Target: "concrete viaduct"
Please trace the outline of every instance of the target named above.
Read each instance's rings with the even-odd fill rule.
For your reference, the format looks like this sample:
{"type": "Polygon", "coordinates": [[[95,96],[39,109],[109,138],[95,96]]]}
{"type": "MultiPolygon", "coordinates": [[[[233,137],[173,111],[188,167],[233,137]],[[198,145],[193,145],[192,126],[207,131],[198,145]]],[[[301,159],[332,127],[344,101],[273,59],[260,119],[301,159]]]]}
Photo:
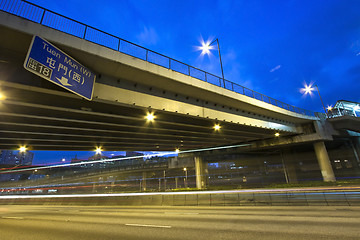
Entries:
{"type": "MultiPolygon", "coordinates": [[[[173,151],[245,144],[252,148],[257,148],[313,142],[314,148],[320,167],[324,181],[336,181],[324,142],[332,139],[338,132],[324,116],[294,107],[202,71],[121,39],[113,45],[115,37],[44,9],[22,2],[21,10],[12,9],[11,6],[0,6],[0,91],[2,97],[0,101],[0,149],[16,149],[22,145],[34,150],[92,150],[96,147],[100,147],[104,150],[153,151],[173,151]],[[96,76],[93,99],[89,101],[63,89],[25,70],[23,64],[32,39],[34,35],[44,38],[94,72],[96,76]],[[48,23],[46,18],[62,19],[59,23],[48,23]],[[150,113],[156,118],[152,121],[147,121],[146,116],[150,113]],[[78,27],[83,33],[74,32],[69,26],[78,27]],[[39,17],[32,12],[25,9],[37,9],[39,17]],[[143,52],[145,57],[134,56],[143,52]],[[221,129],[214,129],[214,125],[219,125],[221,129]]],[[[198,188],[202,188],[204,165],[201,157],[195,156],[195,163],[198,188]]]]}

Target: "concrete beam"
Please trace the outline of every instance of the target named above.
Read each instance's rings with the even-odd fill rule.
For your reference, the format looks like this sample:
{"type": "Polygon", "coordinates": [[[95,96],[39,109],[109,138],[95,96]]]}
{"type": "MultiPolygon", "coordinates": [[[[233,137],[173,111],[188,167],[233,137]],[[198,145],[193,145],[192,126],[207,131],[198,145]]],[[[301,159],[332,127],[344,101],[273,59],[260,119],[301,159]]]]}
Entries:
{"type": "Polygon", "coordinates": [[[96,83],[94,95],[97,99],[113,102],[139,106],[141,107],[178,113],[193,116],[235,123],[248,126],[285,131],[296,133],[301,133],[301,129],[296,127],[294,124],[288,124],[275,122],[242,116],[238,114],[234,114],[200,106],[170,99],[147,94],[145,93],[115,87],[104,84],[96,83]]]}

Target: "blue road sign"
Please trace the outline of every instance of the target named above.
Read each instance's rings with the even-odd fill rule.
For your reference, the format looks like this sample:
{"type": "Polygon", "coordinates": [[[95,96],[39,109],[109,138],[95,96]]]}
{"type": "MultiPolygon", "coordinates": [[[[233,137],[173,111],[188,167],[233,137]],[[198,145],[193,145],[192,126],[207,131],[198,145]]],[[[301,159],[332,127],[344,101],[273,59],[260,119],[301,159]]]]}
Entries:
{"type": "Polygon", "coordinates": [[[25,69],[66,89],[89,100],[92,99],[94,84],[96,76],[95,74],[68,55],[50,43],[38,36],[34,36],[24,63],[25,69]]]}

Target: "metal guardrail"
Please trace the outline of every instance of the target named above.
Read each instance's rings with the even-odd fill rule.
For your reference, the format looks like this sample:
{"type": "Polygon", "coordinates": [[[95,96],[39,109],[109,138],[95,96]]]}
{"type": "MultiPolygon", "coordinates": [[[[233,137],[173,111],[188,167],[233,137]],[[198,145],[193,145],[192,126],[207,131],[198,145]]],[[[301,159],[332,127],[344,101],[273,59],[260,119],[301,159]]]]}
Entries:
{"type": "Polygon", "coordinates": [[[358,117],[353,110],[350,110],[342,108],[333,108],[333,109],[328,111],[327,114],[328,118],[333,118],[337,117],[346,116],[358,117]]]}
{"type": "Polygon", "coordinates": [[[143,60],[163,67],[198,79],[209,83],[232,91],[270,104],[299,114],[310,116],[314,116],[314,112],[293,106],[252,90],[245,87],[222,78],[171,58],[110,34],[59,14],[29,2],[22,0],[0,0],[0,10],[26,19],[33,22],[55,29],[80,38],[143,60]]]}

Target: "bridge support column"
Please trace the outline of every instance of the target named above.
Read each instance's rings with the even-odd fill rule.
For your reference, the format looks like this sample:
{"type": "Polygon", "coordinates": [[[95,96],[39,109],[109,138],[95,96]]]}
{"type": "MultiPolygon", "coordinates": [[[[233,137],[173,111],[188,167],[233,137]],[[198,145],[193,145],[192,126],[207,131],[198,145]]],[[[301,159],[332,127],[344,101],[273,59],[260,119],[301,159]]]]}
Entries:
{"type": "Polygon", "coordinates": [[[350,140],[354,153],[357,163],[357,168],[359,168],[360,166],[360,137],[357,137],[355,138],[351,140],[350,140]]]}
{"type": "Polygon", "coordinates": [[[324,142],[316,142],[315,144],[314,142],[314,147],[317,158],[320,168],[323,178],[323,179],[325,182],[329,182],[336,181],[336,180],[331,164],[326,148],[324,142]]]}
{"type": "Polygon", "coordinates": [[[295,160],[293,155],[290,149],[284,149],[286,150],[282,150],[281,154],[282,156],[284,171],[285,176],[287,183],[296,183],[298,182],[297,179],[296,169],[295,160]]]}
{"type": "Polygon", "coordinates": [[[196,184],[196,187],[199,189],[204,189],[206,186],[207,167],[207,163],[200,157],[196,157],[194,158],[195,164],[196,184]]]}

